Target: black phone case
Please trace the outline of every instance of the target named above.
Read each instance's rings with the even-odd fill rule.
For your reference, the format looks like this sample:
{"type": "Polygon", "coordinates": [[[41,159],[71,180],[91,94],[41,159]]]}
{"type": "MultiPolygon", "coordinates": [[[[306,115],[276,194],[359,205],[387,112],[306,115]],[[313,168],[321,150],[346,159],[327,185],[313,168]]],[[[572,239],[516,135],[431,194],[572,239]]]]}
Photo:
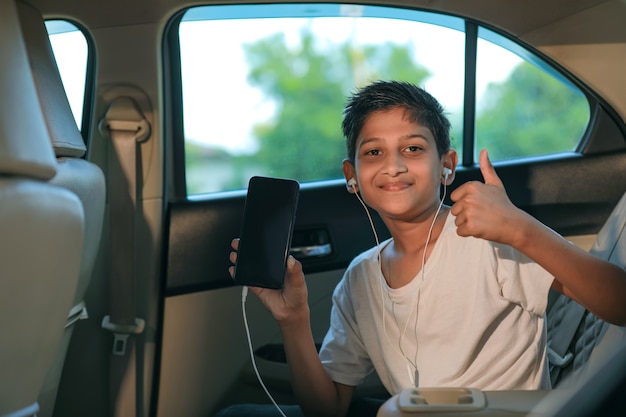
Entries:
{"type": "Polygon", "coordinates": [[[286,264],[290,249],[299,194],[299,183],[295,180],[255,176],[250,179],[244,208],[244,214],[236,263],[234,277],[235,282],[240,285],[279,289],[283,287],[286,264]]]}

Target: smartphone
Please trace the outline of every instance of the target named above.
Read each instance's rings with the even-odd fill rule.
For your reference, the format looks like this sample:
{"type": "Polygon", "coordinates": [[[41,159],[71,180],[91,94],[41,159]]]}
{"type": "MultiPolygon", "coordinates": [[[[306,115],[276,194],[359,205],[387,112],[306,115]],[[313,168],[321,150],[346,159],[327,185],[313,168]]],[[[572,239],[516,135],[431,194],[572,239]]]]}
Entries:
{"type": "Polygon", "coordinates": [[[299,185],[297,181],[288,179],[254,176],[249,181],[245,205],[237,258],[235,265],[234,280],[237,284],[242,285],[278,289],[283,288],[287,259],[289,255],[299,194],[299,185]]]}

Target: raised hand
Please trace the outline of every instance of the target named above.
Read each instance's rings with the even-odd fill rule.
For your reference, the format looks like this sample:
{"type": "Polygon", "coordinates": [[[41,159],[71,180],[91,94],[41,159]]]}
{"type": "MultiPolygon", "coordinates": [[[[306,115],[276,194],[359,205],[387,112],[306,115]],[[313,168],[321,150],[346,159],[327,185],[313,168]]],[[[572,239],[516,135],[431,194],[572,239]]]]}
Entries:
{"type": "Polygon", "coordinates": [[[483,149],[480,154],[480,169],[485,183],[477,181],[467,182],[455,190],[450,197],[454,203],[450,211],[456,218],[457,233],[461,236],[471,236],[502,243],[510,243],[514,238],[515,225],[525,214],[512,204],[506,193],[504,186],[489,159],[487,151],[483,149]]]}

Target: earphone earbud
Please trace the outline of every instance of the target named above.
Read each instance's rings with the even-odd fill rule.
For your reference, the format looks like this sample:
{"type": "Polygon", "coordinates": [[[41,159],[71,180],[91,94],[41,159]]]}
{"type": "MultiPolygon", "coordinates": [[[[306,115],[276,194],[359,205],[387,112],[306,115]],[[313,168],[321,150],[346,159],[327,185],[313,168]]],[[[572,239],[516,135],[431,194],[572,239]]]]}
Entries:
{"type": "Polygon", "coordinates": [[[451,169],[447,167],[443,167],[443,172],[444,178],[447,182],[448,176],[452,174],[452,170],[451,169]]]}
{"type": "Polygon", "coordinates": [[[356,193],[356,187],[357,183],[355,179],[356,178],[350,178],[347,183],[347,187],[348,191],[355,191],[356,193]]]}

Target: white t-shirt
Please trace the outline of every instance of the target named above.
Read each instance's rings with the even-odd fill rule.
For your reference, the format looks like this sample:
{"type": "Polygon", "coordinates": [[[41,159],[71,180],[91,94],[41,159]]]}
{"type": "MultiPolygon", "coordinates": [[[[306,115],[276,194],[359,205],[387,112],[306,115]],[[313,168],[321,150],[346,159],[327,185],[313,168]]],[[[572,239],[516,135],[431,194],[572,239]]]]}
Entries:
{"type": "Polygon", "coordinates": [[[404,388],[417,386],[470,387],[486,390],[527,389],[544,389],[550,387],[546,358],[546,333],[544,317],[549,291],[553,278],[548,272],[512,247],[470,237],[461,237],[457,234],[453,216],[449,213],[442,231],[425,265],[423,281],[421,270],[409,284],[397,289],[388,288],[381,273],[376,247],[366,251],[353,260],[334,292],[330,327],[320,352],[320,359],[333,381],[356,387],[375,369],[389,393],[397,394],[404,388]]]}

